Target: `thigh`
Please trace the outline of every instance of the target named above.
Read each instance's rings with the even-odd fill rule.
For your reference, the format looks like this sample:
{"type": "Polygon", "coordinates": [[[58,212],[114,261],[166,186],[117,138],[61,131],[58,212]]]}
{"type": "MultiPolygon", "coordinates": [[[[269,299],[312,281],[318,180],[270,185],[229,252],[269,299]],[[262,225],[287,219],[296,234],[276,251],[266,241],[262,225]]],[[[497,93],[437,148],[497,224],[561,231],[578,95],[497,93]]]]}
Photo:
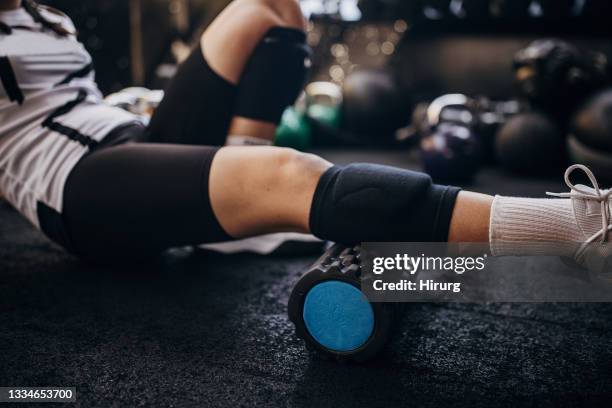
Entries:
{"type": "Polygon", "coordinates": [[[218,223],[210,205],[208,186],[210,167],[217,150],[213,147],[154,144],[125,144],[95,151],[80,161],[70,174],[64,192],[63,217],[73,249],[80,256],[91,260],[136,259],[153,255],[170,247],[221,241],[229,238],[218,223]]]}

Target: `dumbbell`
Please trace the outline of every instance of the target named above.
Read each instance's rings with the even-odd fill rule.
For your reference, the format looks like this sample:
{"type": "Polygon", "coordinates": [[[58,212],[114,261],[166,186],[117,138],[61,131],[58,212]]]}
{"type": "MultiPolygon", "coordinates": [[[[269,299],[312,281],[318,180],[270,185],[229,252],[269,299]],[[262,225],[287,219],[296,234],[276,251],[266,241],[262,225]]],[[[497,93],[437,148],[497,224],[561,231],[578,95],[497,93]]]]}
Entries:
{"type": "Polygon", "coordinates": [[[376,355],[388,341],[395,321],[395,309],[392,304],[382,303],[370,303],[360,289],[361,265],[360,246],[351,247],[335,244],[322,255],[297,282],[290,296],[288,307],[289,319],[294,323],[296,335],[305,341],[307,348],[320,356],[338,360],[362,362],[376,355]]]}

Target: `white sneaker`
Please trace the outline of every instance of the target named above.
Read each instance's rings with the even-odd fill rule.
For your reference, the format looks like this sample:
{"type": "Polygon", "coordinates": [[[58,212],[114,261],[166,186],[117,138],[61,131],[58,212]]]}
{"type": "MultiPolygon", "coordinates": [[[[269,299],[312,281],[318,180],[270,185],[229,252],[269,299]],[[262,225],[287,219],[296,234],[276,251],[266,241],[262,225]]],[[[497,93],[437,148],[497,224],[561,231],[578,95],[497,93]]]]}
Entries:
{"type": "Polygon", "coordinates": [[[612,245],[610,241],[612,228],[612,190],[601,190],[593,172],[586,166],[577,164],[569,167],[566,171],[564,177],[566,183],[571,191],[567,193],[546,193],[550,196],[571,199],[576,222],[583,236],[580,244],[574,255],[575,262],[590,271],[592,277],[612,281],[612,245]],[[592,187],[579,184],[575,186],[570,180],[570,176],[576,170],[582,170],[587,176],[591,183],[592,187]]]}

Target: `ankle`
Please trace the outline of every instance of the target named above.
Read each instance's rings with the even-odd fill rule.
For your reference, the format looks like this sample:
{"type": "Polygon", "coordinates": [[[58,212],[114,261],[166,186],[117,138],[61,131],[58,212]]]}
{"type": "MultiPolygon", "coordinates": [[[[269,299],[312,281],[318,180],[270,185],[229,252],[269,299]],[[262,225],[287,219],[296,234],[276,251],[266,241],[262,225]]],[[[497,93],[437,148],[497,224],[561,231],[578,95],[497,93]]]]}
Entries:
{"type": "Polygon", "coordinates": [[[489,237],[490,246],[492,254],[496,256],[513,255],[551,255],[572,256],[580,242],[584,240],[583,234],[576,222],[570,199],[541,199],[506,197],[496,196],[492,204],[489,237]]]}
{"type": "Polygon", "coordinates": [[[489,224],[491,209],[494,197],[482,194],[464,191],[461,191],[458,195],[453,211],[449,228],[448,242],[487,242],[489,238],[489,224]]]}

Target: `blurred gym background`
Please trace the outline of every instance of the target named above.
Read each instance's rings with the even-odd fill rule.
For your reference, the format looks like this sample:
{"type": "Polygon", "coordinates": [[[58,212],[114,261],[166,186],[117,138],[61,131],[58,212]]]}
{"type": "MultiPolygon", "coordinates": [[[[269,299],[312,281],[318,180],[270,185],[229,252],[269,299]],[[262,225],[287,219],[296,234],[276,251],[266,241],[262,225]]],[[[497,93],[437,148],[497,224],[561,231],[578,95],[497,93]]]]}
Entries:
{"type": "MultiPolygon", "coordinates": [[[[310,88],[310,95],[285,116],[276,143],[302,149],[321,146],[373,146],[400,147],[420,151],[425,170],[441,181],[467,181],[484,165],[501,163],[508,169],[534,175],[558,170],[573,160],[590,161],[602,177],[612,179],[611,158],[596,150],[612,151],[612,142],[589,127],[573,151],[567,147],[574,116],[589,97],[608,86],[612,53],[611,32],[612,2],[603,0],[301,0],[308,23],[308,40],[314,51],[312,81],[319,85],[310,88]],[[525,49],[537,39],[553,39],[525,49]],[[516,115],[525,115],[509,126],[502,129],[516,115]]],[[[228,0],[100,0],[77,2],[70,0],[46,0],[48,4],[69,13],[79,30],[80,38],[94,57],[99,85],[106,95],[134,85],[161,90],[209,22],[228,4],[228,0]]]]}
{"type": "MultiPolygon", "coordinates": [[[[173,250],[154,263],[113,268],[89,267],[60,250],[4,203],[0,203],[0,384],[68,384],[77,387],[80,406],[203,406],[387,407],[412,405],[429,407],[612,406],[611,304],[536,303],[524,304],[414,304],[392,343],[377,362],[361,366],[312,360],[285,317],[290,289],[320,254],[300,254],[296,247],[267,258],[248,254],[225,256],[205,251],[173,250]]],[[[304,10],[309,17],[308,39],[315,52],[309,97],[287,110],[276,143],[314,150],[336,164],[365,161],[427,171],[434,176],[482,193],[543,198],[545,191],[567,191],[561,176],[571,154],[592,167],[602,185],[612,174],[612,93],[609,89],[609,60],[612,55],[612,0],[303,0],[304,10]]],[[[162,89],[205,26],[224,8],[228,0],[39,0],[70,14],[94,60],[99,83],[106,96],[132,86],[162,89]]],[[[129,109],[136,98],[115,98],[115,102],[129,109]]]]}
{"type": "MultiPolygon", "coordinates": [[[[402,80],[402,85],[415,94],[431,97],[450,91],[456,92],[489,94],[493,99],[512,96],[512,81],[508,73],[514,52],[531,40],[542,36],[573,39],[586,42],[589,47],[612,51],[608,35],[612,33],[610,21],[612,7],[604,0],[515,0],[509,1],[479,0],[302,0],[303,8],[310,18],[309,41],[316,50],[315,77],[339,82],[360,63],[376,67],[389,66],[402,80]]],[[[43,2],[64,11],[73,19],[79,30],[80,37],[95,59],[98,82],[105,94],[130,86],[142,85],[152,88],[160,87],[172,73],[177,60],[184,56],[184,47],[189,47],[212,19],[228,4],[229,0],[95,0],[84,2],[69,0],[47,0],[43,2]]]]}

